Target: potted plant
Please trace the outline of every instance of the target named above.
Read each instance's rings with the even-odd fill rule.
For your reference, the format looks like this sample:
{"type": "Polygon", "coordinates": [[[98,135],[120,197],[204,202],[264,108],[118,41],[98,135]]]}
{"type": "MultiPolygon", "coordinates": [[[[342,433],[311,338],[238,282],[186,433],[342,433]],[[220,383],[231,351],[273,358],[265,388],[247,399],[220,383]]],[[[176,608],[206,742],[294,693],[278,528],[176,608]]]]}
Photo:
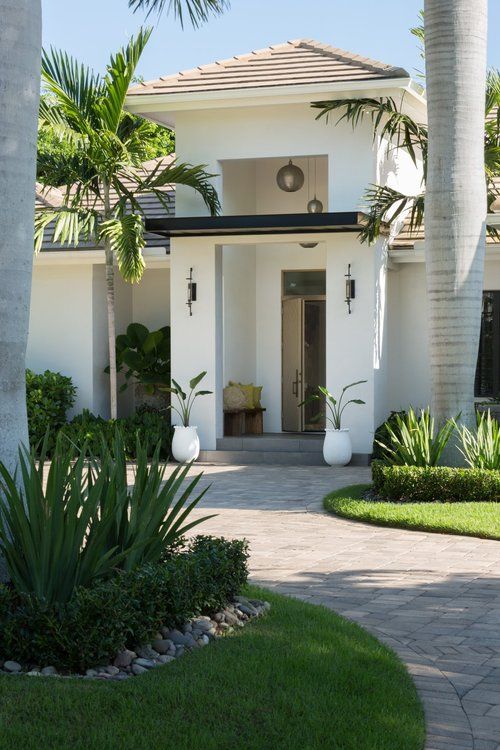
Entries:
{"type": "MultiPolygon", "coordinates": [[[[155,408],[159,410],[169,408],[169,399],[163,388],[170,385],[170,327],[166,326],[151,332],[145,325],[138,323],[133,323],[128,326],[125,334],[118,335],[116,339],[116,354],[117,372],[124,372],[125,380],[119,391],[121,392],[128,388],[131,379],[135,382],[134,397],[136,410],[143,406],[155,408]]],[[[109,366],[105,371],[109,373],[109,366]]]]}
{"type": "Polygon", "coordinates": [[[205,370],[189,381],[189,385],[190,391],[188,396],[179,384],[172,378],[172,387],[161,388],[174,396],[177,401],[177,406],[172,404],[168,407],[177,413],[182,421],[181,425],[174,425],[174,435],[172,443],[172,454],[175,460],[181,463],[194,461],[198,458],[200,450],[200,443],[197,431],[197,427],[190,425],[191,410],[197,397],[211,394],[212,391],[204,390],[194,391],[206,374],[205,370]]]}
{"type": "Polygon", "coordinates": [[[323,448],[323,455],[326,463],[332,466],[345,466],[350,462],[352,455],[352,446],[349,432],[349,428],[342,428],[342,418],[345,408],[350,404],[366,404],[362,399],[351,399],[343,403],[344,396],[347,390],[368,381],[362,380],[348,385],[343,388],[340,396],[337,400],[324,386],[318,386],[318,393],[313,394],[305,400],[299,406],[312,401],[324,401],[327,408],[326,413],[321,412],[315,418],[315,422],[325,416],[327,424],[332,425],[325,428],[325,438],[323,448]]]}

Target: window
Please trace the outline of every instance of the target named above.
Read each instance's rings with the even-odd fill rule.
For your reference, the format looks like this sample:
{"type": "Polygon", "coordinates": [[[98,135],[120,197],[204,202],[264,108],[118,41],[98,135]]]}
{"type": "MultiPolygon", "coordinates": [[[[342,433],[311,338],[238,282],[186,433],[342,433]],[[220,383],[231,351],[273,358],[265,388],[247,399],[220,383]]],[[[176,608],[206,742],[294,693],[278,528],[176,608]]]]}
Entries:
{"type": "Polygon", "coordinates": [[[302,271],[285,271],[283,274],[283,292],[284,296],[322,296],[326,294],[326,272],[323,270],[302,271]]]}
{"type": "Polygon", "coordinates": [[[500,396],[500,291],[484,291],[483,296],[483,301],[480,342],[475,383],[475,395],[481,397],[491,397],[496,398],[500,396]]]}

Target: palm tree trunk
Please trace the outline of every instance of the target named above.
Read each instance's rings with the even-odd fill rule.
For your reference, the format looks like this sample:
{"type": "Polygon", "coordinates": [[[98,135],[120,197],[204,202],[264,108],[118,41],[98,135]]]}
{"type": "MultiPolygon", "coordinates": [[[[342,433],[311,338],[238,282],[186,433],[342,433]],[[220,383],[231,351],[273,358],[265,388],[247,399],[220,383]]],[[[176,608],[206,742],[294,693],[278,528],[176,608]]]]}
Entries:
{"type": "MultiPolygon", "coordinates": [[[[105,247],[105,261],[106,283],[108,334],[109,366],[110,386],[110,413],[111,419],[117,419],[117,379],[116,356],[116,334],[115,311],[115,294],[114,271],[114,256],[108,240],[106,240],[105,247]]],[[[103,187],[105,214],[106,219],[110,218],[110,204],[109,185],[105,181],[103,187]]]]}
{"type": "Polygon", "coordinates": [[[0,0],[0,460],[11,470],[16,465],[18,447],[22,444],[28,445],[25,380],[25,357],[28,333],[33,255],[33,238],[36,160],[37,122],[40,82],[41,44],[41,0],[0,0]]]}
{"type": "MultiPolygon", "coordinates": [[[[428,168],[425,203],[426,265],[433,414],[439,422],[461,413],[461,421],[471,427],[475,425],[474,384],[480,329],[485,247],[486,191],[484,168],[484,122],[487,33],[487,0],[425,0],[425,45],[429,132],[428,168]]],[[[455,462],[458,458],[449,453],[445,460],[455,462]]]]}

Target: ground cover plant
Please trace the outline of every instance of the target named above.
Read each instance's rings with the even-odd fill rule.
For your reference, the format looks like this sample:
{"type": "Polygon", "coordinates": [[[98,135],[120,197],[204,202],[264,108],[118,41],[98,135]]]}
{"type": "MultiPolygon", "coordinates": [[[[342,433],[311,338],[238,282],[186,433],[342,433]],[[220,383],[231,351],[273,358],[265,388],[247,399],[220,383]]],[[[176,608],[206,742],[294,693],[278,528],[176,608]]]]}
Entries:
{"type": "Polygon", "coordinates": [[[424,739],[424,715],[411,679],[395,655],[362,629],[325,609],[252,588],[247,594],[271,601],[271,612],[232,637],[220,639],[210,647],[132,680],[114,684],[74,679],[11,677],[0,677],[1,750],[17,746],[27,750],[60,750],[63,746],[81,750],[148,750],[161,747],[183,750],[245,747],[254,750],[298,750],[331,747],[353,750],[422,750],[424,739]]]}
{"type": "Polygon", "coordinates": [[[362,484],[343,488],[331,493],[324,499],[324,506],[326,510],[342,517],[382,526],[386,526],[416,530],[454,534],[500,540],[500,504],[491,502],[461,502],[457,503],[443,502],[435,503],[423,502],[411,502],[399,503],[387,501],[374,502],[364,496],[371,485],[362,484]]]}

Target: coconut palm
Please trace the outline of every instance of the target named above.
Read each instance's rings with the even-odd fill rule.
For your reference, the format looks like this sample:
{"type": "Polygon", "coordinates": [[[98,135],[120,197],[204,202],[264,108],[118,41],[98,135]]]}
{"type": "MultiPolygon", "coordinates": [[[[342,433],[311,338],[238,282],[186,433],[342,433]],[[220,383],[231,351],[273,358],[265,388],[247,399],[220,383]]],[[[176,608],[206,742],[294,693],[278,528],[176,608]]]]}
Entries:
{"type": "Polygon", "coordinates": [[[153,194],[168,211],[170,203],[166,189],[173,184],[187,185],[200,193],[212,215],[219,211],[218,197],[203,167],[173,161],[157,163],[151,171],[145,172],[142,165],[146,157],[146,133],[150,131],[146,122],[124,111],[123,106],[126,93],[152,30],[140,30],[127,46],[111,57],[105,76],[101,77],[62,52],[51,50],[42,54],[42,81],[47,94],[40,101],[40,127],[51,128],[61,141],[70,144],[71,148],[45,153],[42,173],[48,185],[62,189],[64,198],[61,206],[37,208],[35,216],[35,248],[39,251],[44,237],[63,244],[76,245],[83,241],[104,247],[105,261],[110,369],[110,409],[112,419],[117,417],[116,357],[115,348],[115,262],[125,281],[136,282],[141,279],[145,265],[142,251],[145,245],[143,211],[139,198],[146,193],[153,194]]]}
{"type": "MultiPolygon", "coordinates": [[[[462,421],[470,426],[474,423],[473,389],[480,327],[486,209],[498,196],[498,178],[500,174],[500,72],[492,69],[486,77],[485,49],[486,0],[428,0],[425,13],[425,53],[428,88],[429,125],[417,122],[405,112],[404,94],[399,100],[389,97],[325,101],[312,104],[319,109],[318,119],[339,111],[340,119],[355,126],[367,117],[371,119],[374,137],[386,138],[392,148],[406,150],[415,164],[423,167],[422,191],[410,196],[387,186],[371,185],[366,192],[368,220],[360,235],[362,241],[372,242],[379,236],[384,222],[396,224],[406,217],[412,230],[418,229],[426,218],[426,266],[429,309],[429,330],[433,391],[433,414],[441,421],[461,411],[462,421]],[[472,39],[466,29],[477,28],[479,33],[472,39]]],[[[418,27],[411,31],[423,42],[424,28],[418,27]]],[[[499,236],[494,227],[489,227],[491,234],[499,236]]]]}
{"type": "MultiPolygon", "coordinates": [[[[426,0],[424,10],[429,136],[426,188],[426,264],[430,359],[432,382],[432,406],[436,418],[442,420],[461,409],[461,421],[471,429],[475,426],[474,383],[479,341],[484,267],[487,197],[484,169],[484,126],[487,38],[487,0],[426,0]]],[[[498,140],[496,155],[498,168],[498,140]]]]}

